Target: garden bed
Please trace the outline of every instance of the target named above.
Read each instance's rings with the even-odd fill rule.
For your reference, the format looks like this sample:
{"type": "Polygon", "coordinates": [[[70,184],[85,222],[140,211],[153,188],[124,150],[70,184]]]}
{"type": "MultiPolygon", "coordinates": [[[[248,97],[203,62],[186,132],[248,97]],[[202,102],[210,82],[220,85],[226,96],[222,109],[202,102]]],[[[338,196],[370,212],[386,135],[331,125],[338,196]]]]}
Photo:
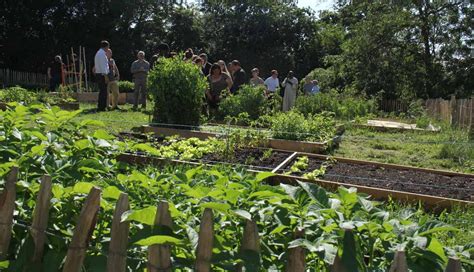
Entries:
{"type": "MultiPolygon", "coordinates": [[[[318,143],[314,142],[299,141],[295,141],[276,139],[267,139],[263,142],[262,147],[270,148],[289,151],[300,152],[316,153],[320,153],[338,144],[339,142],[340,136],[336,136],[331,139],[323,142],[318,143]]],[[[204,140],[210,137],[218,137],[223,134],[218,133],[184,129],[164,127],[145,125],[141,127],[143,133],[153,133],[160,136],[170,136],[177,135],[184,138],[189,138],[194,137],[199,139],[204,140]]]]}
{"type": "Polygon", "coordinates": [[[363,124],[356,124],[356,126],[360,127],[373,129],[379,131],[407,131],[428,132],[439,132],[441,128],[434,128],[430,129],[418,128],[416,124],[411,124],[390,120],[367,120],[367,123],[363,124]]]}

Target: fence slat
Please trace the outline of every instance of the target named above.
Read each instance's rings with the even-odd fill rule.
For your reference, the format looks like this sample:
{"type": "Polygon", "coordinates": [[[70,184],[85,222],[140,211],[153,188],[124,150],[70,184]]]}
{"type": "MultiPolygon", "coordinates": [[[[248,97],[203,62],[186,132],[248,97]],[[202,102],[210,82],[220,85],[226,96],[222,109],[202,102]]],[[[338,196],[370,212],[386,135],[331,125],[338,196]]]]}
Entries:
{"type": "Polygon", "coordinates": [[[393,262],[390,268],[389,272],[408,272],[408,267],[407,265],[405,252],[401,250],[400,250],[395,253],[395,254],[393,262]]]}
{"type": "MultiPolygon", "coordinates": [[[[151,245],[148,249],[148,263],[147,267],[149,272],[164,272],[171,271],[172,266],[171,259],[171,245],[151,245]]],[[[169,206],[167,202],[161,201],[158,206],[157,213],[155,219],[155,226],[161,226],[169,228],[173,227],[172,226],[172,219],[169,210],[169,206]]]]}
{"type": "Polygon", "coordinates": [[[33,214],[32,224],[30,230],[35,246],[34,253],[32,259],[32,263],[41,262],[43,256],[45,239],[46,239],[46,234],[45,232],[47,228],[49,217],[49,213],[50,203],[52,195],[52,186],[51,177],[47,175],[43,175],[41,183],[39,193],[37,197],[36,203],[33,214]]]}
{"type": "Polygon", "coordinates": [[[93,231],[97,219],[97,215],[100,207],[100,198],[101,190],[94,186],[90,191],[83,206],[70,244],[67,253],[65,263],[63,268],[63,272],[80,272],[86,253],[87,245],[93,231]]]}
{"type": "MultiPolygon", "coordinates": [[[[258,232],[258,228],[256,222],[250,220],[246,220],[246,224],[245,226],[241,244],[240,253],[244,256],[250,256],[256,260],[260,258],[260,240],[258,232]]],[[[238,264],[235,271],[242,272],[243,270],[243,264],[238,264]]]]}
{"type": "Polygon", "coordinates": [[[16,192],[16,184],[18,176],[18,167],[13,167],[7,176],[5,185],[2,193],[0,196],[0,260],[4,260],[7,258],[9,245],[10,243],[12,231],[13,217],[14,210],[15,206],[16,192]]]}
{"type": "Polygon", "coordinates": [[[447,268],[446,266],[445,272],[461,272],[462,270],[461,263],[459,259],[460,258],[452,257],[450,259],[449,257],[447,268]]]}
{"type": "MultiPolygon", "coordinates": [[[[288,262],[286,268],[286,272],[304,272],[306,268],[305,257],[305,250],[304,248],[299,246],[300,247],[290,248],[288,251],[288,262]]],[[[296,239],[301,238],[304,236],[304,230],[296,230],[294,234],[294,238],[296,239]]]]}
{"type": "Polygon", "coordinates": [[[195,270],[198,272],[207,272],[211,271],[211,263],[213,244],[214,239],[213,220],[213,214],[212,209],[206,208],[203,214],[200,226],[198,242],[196,253],[196,259],[195,270]]]}
{"type": "Polygon", "coordinates": [[[107,262],[107,272],[122,272],[126,271],[127,252],[126,251],[128,242],[129,228],[130,224],[129,221],[121,222],[121,218],[124,212],[130,209],[128,195],[124,193],[121,193],[115,207],[111,229],[111,238],[109,246],[107,262]]]}

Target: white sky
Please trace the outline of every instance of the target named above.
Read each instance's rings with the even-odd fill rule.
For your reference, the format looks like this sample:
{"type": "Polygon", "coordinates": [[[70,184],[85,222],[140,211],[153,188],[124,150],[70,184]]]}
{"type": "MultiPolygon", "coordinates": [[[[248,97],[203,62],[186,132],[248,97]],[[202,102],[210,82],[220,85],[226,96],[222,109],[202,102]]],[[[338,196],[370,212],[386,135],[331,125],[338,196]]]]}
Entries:
{"type": "Polygon", "coordinates": [[[334,1],[332,0],[298,0],[298,5],[301,7],[309,7],[316,11],[332,9],[334,4],[334,1]]]}

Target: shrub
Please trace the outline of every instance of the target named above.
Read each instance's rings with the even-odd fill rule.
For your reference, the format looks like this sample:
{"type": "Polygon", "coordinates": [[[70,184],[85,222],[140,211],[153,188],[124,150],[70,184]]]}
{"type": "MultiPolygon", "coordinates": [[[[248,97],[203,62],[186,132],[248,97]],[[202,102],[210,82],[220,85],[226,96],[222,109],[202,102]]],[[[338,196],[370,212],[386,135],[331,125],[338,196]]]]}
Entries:
{"type": "Polygon", "coordinates": [[[236,117],[240,114],[246,112],[251,120],[256,120],[260,116],[267,112],[269,108],[269,104],[268,100],[264,97],[264,87],[253,87],[248,85],[244,85],[237,94],[229,96],[223,100],[219,106],[220,117],[224,117],[229,116],[236,117]]]}
{"type": "Polygon", "coordinates": [[[314,115],[311,114],[306,117],[302,114],[296,111],[278,113],[272,120],[271,129],[273,137],[279,139],[295,140],[318,141],[324,141],[333,137],[336,132],[334,115],[328,112],[324,112],[320,114],[314,115]]]}
{"type": "Polygon", "coordinates": [[[199,125],[200,121],[200,116],[204,99],[204,94],[207,87],[207,81],[202,75],[197,66],[191,63],[185,62],[177,56],[176,58],[162,59],[149,74],[148,81],[150,93],[155,103],[153,118],[153,122],[173,124],[199,125]]]}
{"type": "Polygon", "coordinates": [[[16,87],[10,87],[5,89],[1,89],[0,92],[0,101],[5,102],[16,102],[20,103],[29,104],[34,101],[36,100],[36,94],[33,92],[28,91],[28,90],[18,86],[14,86],[16,87]]]}
{"type": "Polygon", "coordinates": [[[299,96],[296,101],[296,109],[306,116],[327,111],[334,112],[337,118],[346,119],[353,119],[357,117],[362,117],[376,112],[376,101],[373,99],[366,99],[362,97],[356,97],[351,95],[339,94],[336,90],[332,90],[327,93],[317,93],[316,95],[304,96],[299,96]]]}
{"type": "Polygon", "coordinates": [[[122,93],[130,93],[134,92],[134,83],[129,81],[120,81],[118,82],[119,90],[122,93]]]}

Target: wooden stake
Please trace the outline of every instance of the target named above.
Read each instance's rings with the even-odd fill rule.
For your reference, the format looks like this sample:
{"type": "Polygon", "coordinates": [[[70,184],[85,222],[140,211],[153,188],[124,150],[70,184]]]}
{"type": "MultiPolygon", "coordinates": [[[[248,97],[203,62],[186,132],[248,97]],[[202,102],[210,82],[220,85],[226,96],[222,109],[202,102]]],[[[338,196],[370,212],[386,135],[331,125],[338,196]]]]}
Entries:
{"type": "Polygon", "coordinates": [[[461,263],[459,259],[460,258],[454,257],[450,257],[448,263],[447,268],[446,266],[445,272],[461,272],[462,270],[461,263]]]}
{"type": "Polygon", "coordinates": [[[47,228],[49,216],[49,211],[52,194],[52,186],[51,177],[47,175],[43,175],[42,180],[38,196],[37,195],[36,205],[34,209],[33,216],[32,224],[30,230],[35,246],[34,253],[32,260],[33,263],[40,263],[42,259],[44,250],[44,244],[46,239],[46,235],[45,231],[47,228]]]}
{"type": "Polygon", "coordinates": [[[129,221],[121,222],[121,217],[123,213],[130,209],[128,195],[124,193],[121,193],[115,208],[111,230],[111,240],[109,246],[108,256],[107,263],[107,272],[126,272],[126,263],[127,259],[126,252],[128,242],[129,226],[129,221]]]}
{"type": "Polygon", "coordinates": [[[15,206],[16,192],[16,184],[18,176],[18,167],[13,167],[9,173],[6,179],[5,186],[0,196],[0,260],[4,260],[7,258],[9,246],[11,238],[13,219],[13,215],[15,206]]]}
{"type": "MultiPolygon", "coordinates": [[[[242,253],[246,252],[251,251],[255,252],[256,256],[256,258],[260,258],[260,247],[258,229],[257,224],[253,221],[247,220],[242,239],[242,242],[240,252],[242,253]]],[[[238,264],[236,269],[238,272],[242,272],[243,270],[243,264],[238,264]]]]}
{"type": "Polygon", "coordinates": [[[196,257],[195,270],[198,272],[211,272],[211,263],[213,244],[214,239],[213,220],[213,214],[212,210],[207,208],[204,212],[201,222],[200,227],[198,242],[196,253],[196,257]]]}
{"type": "MultiPolygon", "coordinates": [[[[305,250],[304,248],[299,246],[299,247],[292,248],[288,249],[288,261],[285,272],[305,272],[306,267],[305,258],[305,250]]],[[[296,230],[294,234],[294,238],[296,239],[301,238],[304,236],[304,230],[296,230]]]]}
{"type": "Polygon", "coordinates": [[[77,224],[66,256],[63,272],[79,272],[81,271],[86,252],[88,242],[93,232],[97,218],[97,216],[100,206],[100,195],[101,191],[98,187],[93,187],[90,192],[84,204],[77,224]]]}
{"type": "Polygon", "coordinates": [[[89,91],[88,86],[88,74],[86,60],[85,47],[83,47],[83,54],[84,68],[85,86],[86,91],[89,91]]]}
{"type": "Polygon", "coordinates": [[[402,250],[400,250],[395,253],[395,254],[393,262],[390,268],[389,272],[408,272],[408,267],[407,265],[405,252],[402,250]]]}
{"type": "Polygon", "coordinates": [[[346,270],[343,265],[341,260],[338,254],[336,252],[336,255],[334,261],[332,265],[330,265],[330,272],[346,272],[346,270]]]}
{"type": "MultiPolygon", "coordinates": [[[[147,268],[149,272],[166,272],[171,271],[172,266],[171,259],[171,245],[157,245],[159,244],[149,246],[148,251],[148,263],[147,268]]],[[[172,221],[171,216],[169,210],[169,206],[167,202],[161,201],[158,206],[157,213],[155,219],[155,226],[161,226],[171,228],[172,226],[172,221]]]]}

